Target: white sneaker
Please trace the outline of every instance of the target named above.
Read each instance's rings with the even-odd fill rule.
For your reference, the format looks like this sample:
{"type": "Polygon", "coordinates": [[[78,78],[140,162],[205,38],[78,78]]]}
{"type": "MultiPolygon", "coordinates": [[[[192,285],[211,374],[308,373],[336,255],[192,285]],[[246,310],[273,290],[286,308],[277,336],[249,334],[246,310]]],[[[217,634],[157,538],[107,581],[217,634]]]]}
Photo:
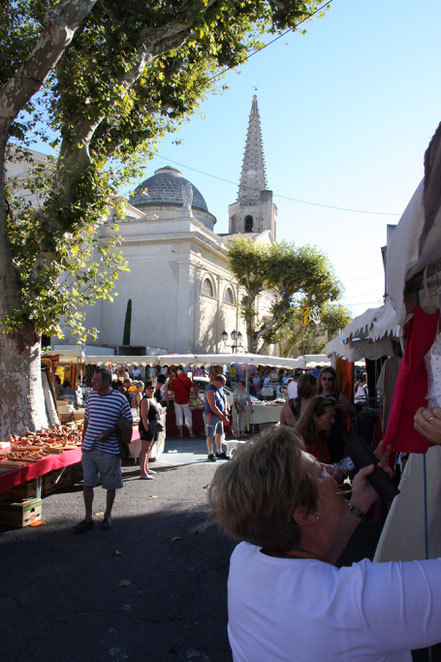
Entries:
{"type": "Polygon", "coordinates": [[[144,475],[141,475],[140,478],[142,480],[153,480],[153,476],[152,476],[148,474],[144,475]]]}
{"type": "Polygon", "coordinates": [[[149,469],[147,470],[147,474],[156,475],[157,473],[156,471],[149,469]]]}

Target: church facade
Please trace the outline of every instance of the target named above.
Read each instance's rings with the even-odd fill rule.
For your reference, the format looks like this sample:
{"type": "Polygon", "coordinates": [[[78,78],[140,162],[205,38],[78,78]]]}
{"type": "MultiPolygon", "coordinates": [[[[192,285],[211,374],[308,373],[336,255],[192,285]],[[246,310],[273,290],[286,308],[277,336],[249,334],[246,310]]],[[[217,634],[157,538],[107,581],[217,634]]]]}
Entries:
{"type": "MultiPolygon", "coordinates": [[[[137,187],[127,204],[125,216],[118,224],[123,240],[121,251],[131,271],[121,273],[115,289],[118,293],[113,302],[99,302],[87,311],[86,323],[101,330],[96,345],[116,348],[117,353],[124,353],[123,336],[128,304],[131,299],[130,346],[136,347],[136,353],[201,353],[241,351],[247,351],[245,326],[240,314],[241,293],[228,267],[225,245],[229,238],[240,232],[258,242],[270,243],[276,239],[276,208],[267,185],[257,98],[253,97],[237,201],[229,206],[229,234],[219,236],[215,231],[216,218],[212,215],[201,192],[177,170],[169,166],[161,168],[137,187]],[[233,331],[240,332],[242,339],[241,346],[230,337],[233,331]],[[227,343],[222,339],[227,331],[227,343]]],[[[273,294],[266,292],[259,297],[257,314],[260,320],[266,315],[273,301],[273,294]]],[[[102,242],[110,236],[111,228],[105,224],[102,231],[102,242]]],[[[67,334],[64,342],[71,342],[67,334]]]]}

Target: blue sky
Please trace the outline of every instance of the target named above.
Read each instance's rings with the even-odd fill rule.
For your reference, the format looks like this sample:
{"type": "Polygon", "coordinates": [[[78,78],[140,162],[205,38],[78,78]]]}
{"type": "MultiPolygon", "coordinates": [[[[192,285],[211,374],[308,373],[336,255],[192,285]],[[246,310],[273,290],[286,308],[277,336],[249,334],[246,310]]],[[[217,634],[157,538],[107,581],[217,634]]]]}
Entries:
{"type": "Polygon", "coordinates": [[[160,142],[157,158],[147,164],[146,177],[167,164],[177,167],[204,195],[209,209],[217,218],[216,232],[228,232],[228,205],[236,200],[251,101],[256,86],[261,120],[269,188],[273,190],[278,211],[277,239],[316,246],[327,254],[346,289],[342,302],[349,305],[354,315],[381,304],[384,284],[380,247],[386,243],[386,226],[397,222],[423,175],[424,152],[441,118],[441,95],[439,65],[441,61],[441,0],[423,0],[419,3],[402,0],[334,0],[324,17],[307,24],[307,34],[290,33],[253,57],[236,72],[229,72],[224,80],[230,87],[223,95],[210,96],[200,107],[206,119],[196,115],[177,133],[160,142]],[[358,213],[332,209],[326,205],[381,213],[358,213]],[[293,198],[315,204],[303,204],[283,198],[293,198]],[[183,145],[174,145],[175,138],[183,139],[183,145]]]}

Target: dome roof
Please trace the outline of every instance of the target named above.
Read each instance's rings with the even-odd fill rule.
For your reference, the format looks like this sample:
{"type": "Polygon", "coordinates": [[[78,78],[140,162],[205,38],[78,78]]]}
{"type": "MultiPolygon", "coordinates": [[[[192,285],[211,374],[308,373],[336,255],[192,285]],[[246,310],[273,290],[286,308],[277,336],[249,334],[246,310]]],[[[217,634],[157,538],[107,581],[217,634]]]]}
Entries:
{"type": "Polygon", "coordinates": [[[193,193],[192,208],[208,212],[208,210],[205,200],[199,191],[193,184],[183,177],[180,171],[170,166],[166,166],[155,171],[153,176],[143,181],[135,190],[129,201],[131,205],[139,208],[168,205],[181,208],[183,205],[183,186],[189,182],[192,187],[193,193]]]}

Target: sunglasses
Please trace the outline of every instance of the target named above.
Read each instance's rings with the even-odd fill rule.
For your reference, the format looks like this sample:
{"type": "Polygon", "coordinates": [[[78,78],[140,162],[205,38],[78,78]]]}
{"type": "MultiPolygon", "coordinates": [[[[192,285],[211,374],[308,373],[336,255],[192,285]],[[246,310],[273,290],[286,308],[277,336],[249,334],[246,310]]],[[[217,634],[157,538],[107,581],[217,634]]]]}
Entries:
{"type": "Polygon", "coordinates": [[[153,386],[149,387],[147,387],[146,390],[153,390],[156,388],[153,386]]]}
{"type": "Polygon", "coordinates": [[[325,498],[330,496],[339,495],[351,494],[353,489],[349,486],[342,486],[341,488],[334,492],[327,494],[323,495],[319,495],[319,498],[325,498]]]}

